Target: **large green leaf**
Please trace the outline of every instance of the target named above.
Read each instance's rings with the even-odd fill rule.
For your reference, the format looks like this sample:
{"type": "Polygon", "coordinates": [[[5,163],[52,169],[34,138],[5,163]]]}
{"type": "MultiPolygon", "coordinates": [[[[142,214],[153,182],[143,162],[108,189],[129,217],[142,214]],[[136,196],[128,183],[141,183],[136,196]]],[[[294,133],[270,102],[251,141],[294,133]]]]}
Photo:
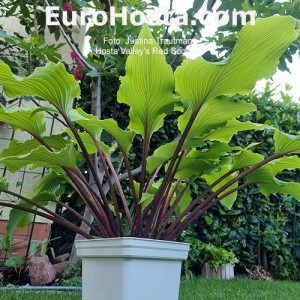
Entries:
{"type": "Polygon", "coordinates": [[[15,172],[20,169],[24,167],[29,165],[33,165],[33,168],[44,166],[46,167],[51,166],[59,166],[67,167],[73,169],[77,168],[77,164],[81,157],[80,152],[76,151],[73,145],[69,144],[63,149],[57,152],[51,152],[43,146],[37,148],[28,153],[19,155],[5,156],[0,157],[0,163],[4,164],[11,172],[15,172]]]}
{"type": "Polygon", "coordinates": [[[165,57],[156,41],[152,36],[150,31],[146,25],[144,25],[138,38],[139,43],[136,43],[132,50],[132,54],[128,58],[126,64],[126,76],[121,78],[121,85],[118,94],[118,101],[127,104],[131,107],[130,112],[130,122],[129,127],[131,130],[144,136],[145,134],[149,137],[163,125],[163,119],[165,115],[173,112],[174,100],[172,93],[174,86],[174,77],[171,67],[165,62],[165,57]]]}
{"type": "Polygon", "coordinates": [[[216,63],[209,62],[200,57],[194,60],[186,60],[181,67],[177,68],[175,73],[176,91],[182,98],[190,101],[192,110],[199,108],[202,103],[221,95],[248,94],[254,87],[257,80],[271,77],[275,72],[281,56],[290,44],[298,37],[299,31],[299,27],[293,17],[289,16],[273,16],[265,19],[257,18],[254,27],[248,23],[243,27],[238,36],[238,41],[230,57],[224,61],[216,63]]]}
{"type": "MultiPolygon", "coordinates": [[[[225,127],[227,123],[226,122],[235,118],[237,118],[248,113],[256,110],[256,106],[254,104],[243,101],[238,102],[232,101],[229,99],[223,97],[219,99],[213,99],[210,101],[205,103],[200,111],[197,116],[188,135],[187,140],[193,139],[199,137],[208,139],[209,133],[213,130],[221,127],[225,127]]],[[[189,119],[190,119],[192,112],[189,108],[179,119],[179,123],[178,123],[180,131],[183,132],[189,119]]]]}
{"type": "MultiPolygon", "coordinates": [[[[98,152],[98,150],[91,136],[86,132],[80,132],[79,135],[88,153],[89,154],[93,154],[97,152],[98,152]]],[[[110,147],[108,146],[104,143],[100,141],[97,141],[100,148],[103,151],[107,154],[108,154],[112,151],[110,151],[110,147]]],[[[69,128],[64,131],[71,137],[71,138],[73,142],[77,144],[77,145],[80,150],[80,146],[74,135],[72,131],[69,128]]]]}
{"type": "Polygon", "coordinates": [[[210,132],[206,134],[204,134],[203,139],[206,140],[213,140],[222,142],[227,143],[229,143],[234,135],[239,132],[243,131],[252,130],[262,130],[268,128],[269,128],[269,126],[264,124],[260,124],[249,122],[242,122],[238,121],[235,119],[231,120],[229,120],[226,125],[210,132]]]}
{"type": "Polygon", "coordinates": [[[240,169],[252,166],[262,161],[265,158],[261,155],[256,153],[254,153],[250,150],[245,150],[233,156],[232,163],[232,168],[237,170],[240,169]]]}
{"type": "Polygon", "coordinates": [[[120,129],[116,121],[112,119],[101,120],[97,117],[90,114],[85,113],[82,109],[71,109],[69,112],[69,116],[72,121],[78,124],[85,129],[92,135],[97,139],[98,139],[104,129],[105,130],[114,137],[122,149],[127,152],[131,148],[132,144],[132,138],[133,136],[131,132],[120,129]]]}
{"type": "Polygon", "coordinates": [[[80,90],[78,82],[75,80],[74,76],[67,72],[63,63],[55,64],[51,62],[44,67],[36,68],[34,72],[29,76],[24,78],[14,75],[6,64],[0,62],[0,85],[3,85],[3,88],[6,95],[12,98],[20,96],[36,96],[44,100],[48,101],[55,106],[59,107],[65,111],[72,105],[73,99],[80,96],[80,90]]]}
{"type": "Polygon", "coordinates": [[[226,143],[223,143],[217,142],[213,144],[208,148],[201,150],[191,150],[189,154],[188,153],[188,157],[204,159],[217,160],[219,160],[222,156],[226,156],[228,155],[227,151],[239,151],[244,149],[242,147],[236,146],[232,147],[226,143]]]}
{"type": "Polygon", "coordinates": [[[147,170],[150,174],[154,172],[157,168],[171,158],[174,153],[177,146],[178,146],[178,142],[174,142],[168,143],[166,144],[161,146],[154,151],[153,155],[147,158],[147,170]]]}
{"type": "Polygon", "coordinates": [[[300,136],[296,136],[288,134],[281,132],[277,129],[274,134],[274,138],[275,150],[276,153],[300,153],[300,136]]]}
{"type": "Polygon", "coordinates": [[[284,157],[271,161],[268,165],[270,168],[273,174],[275,175],[283,171],[284,170],[294,170],[298,168],[300,168],[300,158],[297,156],[292,156],[288,157],[284,157]]]}
{"type": "Polygon", "coordinates": [[[26,195],[29,197],[33,197],[44,192],[47,192],[52,194],[57,197],[58,197],[63,194],[65,190],[65,186],[68,181],[64,175],[59,175],[54,172],[50,172],[50,173],[44,176],[33,188],[31,192],[26,195]]]}
{"type": "Polygon", "coordinates": [[[180,164],[175,175],[175,178],[178,179],[184,180],[189,179],[193,177],[198,176],[205,174],[210,174],[217,166],[214,162],[206,159],[197,159],[189,157],[183,157],[180,162],[180,164]]]}
{"type": "MultiPolygon", "coordinates": [[[[230,171],[230,167],[225,165],[220,168],[216,170],[211,174],[204,175],[202,176],[206,181],[208,185],[211,185],[220,178],[224,175],[230,171]]],[[[222,204],[230,210],[237,197],[237,192],[234,192],[227,196],[223,199],[221,201],[222,204]]],[[[213,188],[214,193],[216,191],[227,183],[238,175],[237,174],[236,172],[228,176],[213,188]]],[[[235,183],[231,185],[231,186],[221,193],[218,195],[221,196],[235,188],[238,187],[238,182],[235,183]]]]}
{"type": "MultiPolygon", "coordinates": [[[[33,140],[21,141],[13,140],[9,143],[8,147],[3,150],[0,154],[0,158],[4,158],[10,156],[20,156],[28,154],[33,150],[34,150],[40,146],[41,146],[40,142],[35,139],[31,139],[33,140]]],[[[61,150],[71,143],[71,141],[65,140],[62,136],[58,135],[51,135],[53,136],[45,137],[43,138],[46,143],[53,149],[57,151],[61,150]]]]}
{"type": "MultiPolygon", "coordinates": [[[[192,200],[191,195],[191,191],[189,187],[184,191],[184,193],[178,205],[175,210],[175,214],[178,215],[179,215],[187,208],[191,201],[192,200]]],[[[170,205],[172,205],[176,199],[181,193],[185,187],[183,184],[179,184],[177,189],[176,190],[176,195],[173,197],[171,202],[170,205]]]]}
{"type": "Polygon", "coordinates": [[[299,201],[300,201],[300,183],[296,182],[285,182],[276,178],[273,173],[271,168],[267,165],[256,170],[247,176],[246,181],[255,184],[259,187],[262,194],[266,196],[273,194],[279,193],[291,195],[299,201]]]}
{"type": "Polygon", "coordinates": [[[43,112],[33,114],[34,108],[29,109],[15,110],[10,110],[6,108],[0,104],[0,121],[10,124],[14,129],[22,130],[27,132],[33,135],[39,136],[43,136],[46,131],[46,120],[43,112]]]}

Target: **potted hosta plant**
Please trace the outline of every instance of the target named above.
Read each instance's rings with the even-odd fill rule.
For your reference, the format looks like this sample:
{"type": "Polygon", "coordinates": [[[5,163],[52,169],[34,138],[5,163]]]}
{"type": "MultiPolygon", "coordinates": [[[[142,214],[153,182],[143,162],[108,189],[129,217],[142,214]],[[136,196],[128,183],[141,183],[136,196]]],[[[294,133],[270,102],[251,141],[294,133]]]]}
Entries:
{"type": "Polygon", "coordinates": [[[117,100],[130,106],[130,121],[126,129],[121,129],[114,119],[100,119],[72,106],[73,99],[80,96],[80,88],[74,77],[66,72],[63,64],[50,63],[42,68],[37,68],[30,76],[23,78],[14,75],[6,64],[0,63],[0,82],[7,97],[35,96],[41,101],[42,107],[10,110],[0,106],[0,121],[8,123],[15,129],[28,132],[33,138],[23,142],[13,140],[0,155],[0,161],[9,171],[14,172],[24,167],[47,167],[49,171],[29,194],[17,195],[2,177],[0,181],[0,191],[20,199],[16,205],[1,200],[0,204],[12,208],[7,234],[8,242],[15,228],[29,223],[32,212],[59,223],[82,235],[86,240],[77,242],[78,255],[83,258],[83,299],[154,299],[173,300],[178,297],[181,261],[187,258],[188,245],[174,242],[190,224],[202,215],[212,206],[220,202],[230,208],[235,200],[239,190],[251,185],[257,185],[265,195],[280,192],[290,194],[300,200],[300,183],[284,182],[275,177],[285,168],[296,168],[300,166],[300,160],[296,154],[300,152],[300,138],[274,130],[274,153],[268,157],[253,152],[251,144],[246,149],[228,144],[233,135],[240,131],[266,129],[266,125],[239,122],[238,118],[256,109],[255,104],[242,100],[231,100],[230,96],[248,94],[259,79],[272,76],[282,54],[298,36],[299,24],[291,17],[274,16],[266,19],[256,19],[256,26],[245,25],[241,31],[236,46],[228,59],[222,62],[210,63],[201,58],[186,61],[173,72],[147,25],[143,26],[138,40],[126,62],[126,75],[122,78],[117,100]],[[176,121],[181,135],[156,149],[152,149],[152,136],[163,126],[164,118],[175,110],[182,112],[176,121]],[[90,223],[59,199],[65,184],[71,185],[90,209],[96,222],[90,223]],[[45,207],[50,202],[54,202],[70,210],[92,230],[90,234],[45,207]],[[45,114],[48,110],[62,119],[67,129],[59,135],[46,136],[45,114]],[[130,156],[133,140],[138,137],[143,142],[143,148],[139,174],[132,171],[130,156]],[[78,167],[84,160],[88,166],[95,185],[90,186],[84,173],[78,167]],[[190,188],[197,178],[202,186],[200,195],[192,195],[190,188]],[[105,175],[100,176],[96,165],[89,156],[96,153],[105,175]],[[125,170],[126,176],[121,176],[113,163],[117,157],[125,170]],[[127,176],[126,189],[131,189],[131,196],[126,198],[120,180],[127,176]],[[103,132],[112,136],[116,142],[112,144],[104,144],[103,132]]]}

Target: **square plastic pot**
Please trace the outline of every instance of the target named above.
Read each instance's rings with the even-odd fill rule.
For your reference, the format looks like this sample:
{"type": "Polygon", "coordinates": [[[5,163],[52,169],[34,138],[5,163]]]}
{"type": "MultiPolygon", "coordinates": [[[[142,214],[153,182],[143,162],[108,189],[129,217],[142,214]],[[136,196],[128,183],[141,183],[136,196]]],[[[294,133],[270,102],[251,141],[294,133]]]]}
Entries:
{"type": "Polygon", "coordinates": [[[80,240],[76,242],[77,255],[82,258],[83,278],[83,284],[82,288],[83,296],[83,300],[174,300],[178,299],[182,261],[187,259],[189,248],[189,244],[174,242],[135,238],[112,238],[110,239],[88,240],[80,240]]]}

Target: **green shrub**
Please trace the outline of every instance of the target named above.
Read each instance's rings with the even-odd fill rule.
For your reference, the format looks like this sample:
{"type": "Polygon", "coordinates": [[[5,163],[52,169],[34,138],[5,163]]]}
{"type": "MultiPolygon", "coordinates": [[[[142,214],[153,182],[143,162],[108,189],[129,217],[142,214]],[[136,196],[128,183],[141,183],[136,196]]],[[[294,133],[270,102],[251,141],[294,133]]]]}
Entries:
{"type": "Polygon", "coordinates": [[[223,248],[219,248],[211,244],[202,243],[198,239],[191,237],[185,238],[185,242],[190,243],[191,247],[189,254],[188,260],[184,264],[183,268],[185,277],[191,278],[194,275],[201,275],[201,269],[204,263],[208,263],[216,268],[227,263],[236,264],[240,261],[236,257],[234,253],[230,252],[223,248]]]}

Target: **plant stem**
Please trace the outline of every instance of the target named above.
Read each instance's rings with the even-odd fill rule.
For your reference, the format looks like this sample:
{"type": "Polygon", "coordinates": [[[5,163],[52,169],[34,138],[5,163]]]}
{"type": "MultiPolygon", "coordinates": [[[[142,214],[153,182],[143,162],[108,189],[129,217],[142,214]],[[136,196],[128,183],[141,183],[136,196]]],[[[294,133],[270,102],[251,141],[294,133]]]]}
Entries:
{"type": "Polygon", "coordinates": [[[245,177],[257,169],[261,167],[271,161],[278,158],[282,157],[286,153],[276,153],[266,158],[262,161],[253,166],[241,173],[237,176],[225,184],[210,196],[202,203],[197,207],[189,214],[185,216],[187,218],[181,223],[180,224],[181,219],[178,218],[171,226],[167,229],[166,234],[167,235],[173,232],[174,232],[174,228],[178,223],[180,228],[185,228],[181,230],[181,232],[191,224],[195,220],[195,216],[207,205],[216,197],[221,193],[223,192],[233,184],[237,182],[245,177]]]}
{"type": "Polygon", "coordinates": [[[89,167],[91,171],[96,184],[103,202],[106,213],[107,216],[111,227],[115,232],[116,234],[116,229],[115,225],[114,218],[110,209],[108,200],[107,199],[100,181],[95,167],[88,153],[86,148],[77,131],[74,125],[71,121],[67,115],[59,106],[55,108],[59,111],[71,130],[75,137],[87,161],[89,167]]]}
{"type": "MultiPolygon", "coordinates": [[[[94,233],[101,237],[102,236],[104,235],[103,232],[101,232],[96,228],[89,222],[88,223],[87,219],[82,216],[75,210],[68,205],[60,201],[52,201],[54,202],[61,206],[62,206],[68,210],[73,214],[80,220],[87,225],[90,229],[94,231],[94,233]]],[[[101,228],[100,229],[101,231],[101,228]]]]}
{"type": "Polygon", "coordinates": [[[167,213],[167,214],[165,217],[164,221],[160,222],[160,230],[157,234],[157,238],[159,239],[159,238],[163,232],[163,231],[167,225],[171,217],[175,211],[178,205],[188,188],[191,184],[191,182],[190,181],[180,193],[178,197],[176,199],[167,213]]]}
{"type": "Polygon", "coordinates": [[[139,233],[142,229],[142,219],[141,208],[141,204],[139,204],[138,196],[134,185],[134,180],[128,156],[125,150],[119,145],[124,158],[124,161],[126,169],[128,173],[128,177],[129,183],[132,193],[133,200],[133,204],[135,209],[135,213],[136,213],[133,224],[133,228],[131,232],[131,236],[139,236],[139,233]]]}
{"type": "MultiPolygon", "coordinates": [[[[106,160],[105,156],[98,143],[94,136],[90,134],[91,137],[98,151],[101,160],[103,165],[104,171],[106,175],[110,188],[110,190],[113,202],[115,213],[117,220],[119,231],[120,236],[124,236],[124,231],[123,231],[121,218],[116,195],[114,189],[113,185],[111,181],[111,177],[108,169],[107,162],[110,159],[106,160]]],[[[111,172],[113,173],[114,171],[114,169],[112,165],[110,165],[111,172]]]]}
{"type": "MultiPolygon", "coordinates": [[[[80,228],[63,218],[58,218],[55,216],[50,215],[37,210],[22,206],[22,205],[13,204],[6,202],[1,201],[0,204],[2,206],[20,210],[23,211],[38,215],[42,217],[50,220],[54,222],[62,225],[77,233],[78,233],[88,239],[93,239],[93,237],[80,229],[80,228]]],[[[61,216],[56,215],[59,217],[61,216]]]]}
{"type": "MultiPolygon", "coordinates": [[[[183,133],[179,140],[178,144],[173,156],[166,173],[164,177],[163,181],[160,187],[155,194],[154,197],[151,207],[151,212],[149,217],[145,228],[143,232],[143,237],[147,237],[149,234],[150,229],[153,222],[159,209],[160,204],[165,192],[167,187],[168,187],[173,168],[180,153],[183,145],[195,119],[196,119],[197,115],[205,101],[203,101],[199,107],[194,111],[193,112],[183,133]]],[[[150,209],[150,205],[149,207],[148,211],[150,209]]]]}
{"type": "MultiPolygon", "coordinates": [[[[193,217],[193,222],[198,218],[203,215],[206,211],[226,197],[233,193],[243,189],[248,186],[252,184],[250,183],[245,183],[227,192],[213,201],[211,201],[201,210],[193,217]]],[[[184,231],[190,224],[187,224],[190,222],[186,222],[185,226],[183,223],[181,224],[174,230],[168,235],[163,235],[163,239],[169,240],[173,240],[174,239],[184,231]]]]}
{"type": "MultiPolygon", "coordinates": [[[[209,192],[211,192],[214,187],[221,182],[227,177],[229,176],[237,170],[231,170],[222,176],[211,185],[207,187],[204,191],[193,200],[190,204],[177,218],[171,225],[170,227],[170,231],[172,230],[180,223],[181,219],[185,217],[199,202],[199,200],[200,200],[206,196],[209,192]]],[[[205,204],[205,202],[204,202],[199,205],[200,210],[205,204]]],[[[163,230],[163,227],[161,227],[161,230],[163,230]]],[[[165,225],[167,224],[166,222],[165,225]]]]}

